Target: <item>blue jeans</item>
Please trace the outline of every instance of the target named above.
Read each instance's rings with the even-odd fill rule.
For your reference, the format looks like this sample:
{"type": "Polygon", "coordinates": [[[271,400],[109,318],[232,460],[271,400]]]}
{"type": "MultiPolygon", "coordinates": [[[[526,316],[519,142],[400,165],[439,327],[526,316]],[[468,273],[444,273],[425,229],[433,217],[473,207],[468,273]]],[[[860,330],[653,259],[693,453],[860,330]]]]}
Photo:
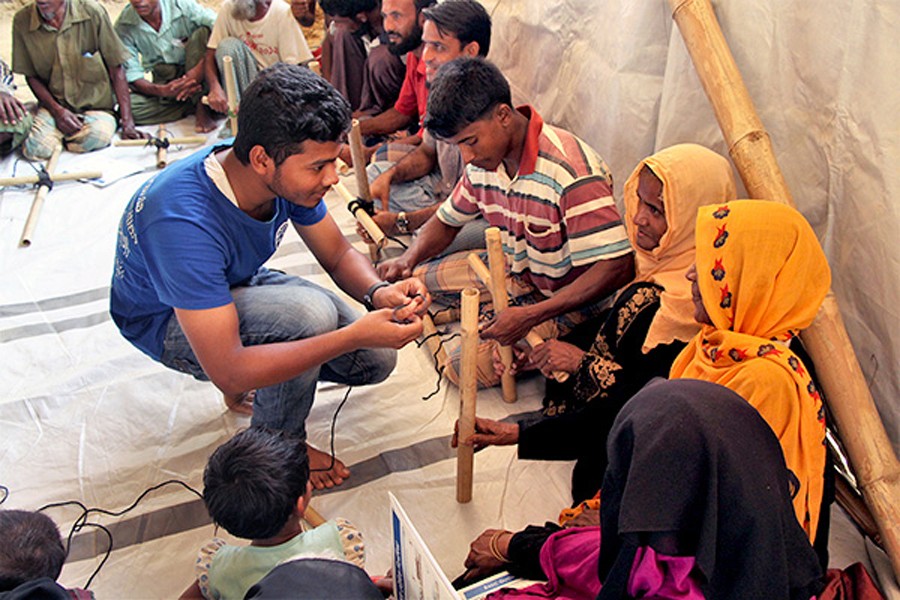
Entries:
{"type": "MultiPolygon", "coordinates": [[[[347,326],[358,318],[359,314],[336,294],[311,282],[262,267],[245,285],[232,288],[232,296],[239,316],[240,336],[244,346],[267,344],[310,338],[347,326]]],[[[393,371],[397,356],[394,349],[358,349],[307,371],[285,382],[257,390],[253,407],[252,425],[259,425],[291,432],[305,439],[305,421],[314,400],[317,381],[321,380],[350,385],[362,385],[381,382],[393,371]]],[[[191,375],[200,380],[210,381],[198,361],[174,314],[168,324],[161,362],[168,367],[191,375]]]]}

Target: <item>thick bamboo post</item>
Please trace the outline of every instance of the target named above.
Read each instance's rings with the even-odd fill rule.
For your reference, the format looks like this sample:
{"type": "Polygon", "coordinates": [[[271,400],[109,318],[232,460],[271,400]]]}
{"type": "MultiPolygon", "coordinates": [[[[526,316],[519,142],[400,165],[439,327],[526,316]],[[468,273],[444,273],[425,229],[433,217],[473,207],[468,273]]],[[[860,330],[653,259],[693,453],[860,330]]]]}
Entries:
{"type": "MultiPolygon", "coordinates": [[[[479,279],[481,280],[491,293],[493,298],[494,294],[492,287],[491,272],[476,253],[470,253],[467,257],[467,261],[470,267],[479,279]]],[[[544,342],[543,338],[533,329],[526,335],[525,340],[532,349],[544,342]]],[[[554,379],[560,382],[566,381],[569,377],[569,373],[562,371],[553,371],[551,374],[554,379]]]]}
{"type": "MultiPolygon", "coordinates": [[[[49,192],[50,186],[46,185],[40,185],[35,194],[20,240],[20,247],[29,247],[32,242],[32,236],[42,209],[46,196],[49,192]]],[[[62,149],[62,145],[58,144],[54,149],[46,165],[46,172],[52,175],[56,168],[62,149]]]]}
{"type": "MultiPolygon", "coordinates": [[[[366,162],[359,121],[353,118],[348,139],[354,171],[357,183],[358,197],[370,204],[372,200],[366,169],[366,162]]],[[[374,243],[369,246],[370,256],[373,262],[377,261],[381,248],[381,242],[371,238],[374,243]]],[[[358,201],[355,208],[350,209],[356,217],[357,210],[361,209],[361,213],[369,217],[364,206],[363,208],[358,201]]]]}
{"type": "MultiPolygon", "coordinates": [[[[499,315],[508,308],[508,298],[506,286],[506,260],[503,251],[499,227],[490,227],[485,230],[485,238],[488,255],[488,262],[491,283],[489,287],[492,293],[492,299],[495,312],[499,315]]],[[[513,362],[513,349],[509,346],[499,346],[499,353],[504,368],[504,372],[501,378],[502,397],[505,402],[512,403],[517,401],[517,397],[515,376],[511,372],[511,366],[513,362]]]]}
{"type": "MultiPolygon", "coordinates": [[[[829,292],[814,323],[801,335],[812,359],[819,366],[818,375],[850,459],[862,493],[878,525],[885,548],[891,560],[895,576],[900,578],[900,466],[852,348],[833,293],[829,292]]],[[[775,158],[769,137],[764,129],[723,35],[709,0],[669,0],[673,14],[723,133],[731,156],[751,197],[793,204],[792,197],[775,158]]]]}
{"type": "Polygon", "coordinates": [[[238,107],[236,77],[232,57],[224,56],[223,63],[225,72],[224,76],[226,87],[226,92],[228,107],[228,115],[230,122],[232,135],[236,136],[238,131],[238,122],[237,113],[238,107]]]}
{"type": "Polygon", "coordinates": [[[352,162],[357,182],[358,196],[367,201],[371,201],[371,196],[366,169],[365,153],[360,128],[360,123],[358,119],[353,119],[350,132],[348,138],[352,162]]]}
{"type": "MultiPolygon", "coordinates": [[[[459,384],[461,405],[458,423],[458,439],[465,439],[475,434],[475,425],[477,386],[477,358],[479,341],[478,328],[479,302],[479,290],[470,286],[461,292],[461,332],[462,338],[460,380],[459,384]]],[[[457,502],[466,503],[472,499],[474,455],[474,446],[459,444],[457,450],[457,502]]]]}
{"type": "Polygon", "coordinates": [[[348,204],[348,208],[357,220],[358,222],[362,224],[375,246],[380,247],[384,243],[385,237],[384,233],[360,204],[359,202],[339,180],[333,187],[342,197],[348,204]]]}

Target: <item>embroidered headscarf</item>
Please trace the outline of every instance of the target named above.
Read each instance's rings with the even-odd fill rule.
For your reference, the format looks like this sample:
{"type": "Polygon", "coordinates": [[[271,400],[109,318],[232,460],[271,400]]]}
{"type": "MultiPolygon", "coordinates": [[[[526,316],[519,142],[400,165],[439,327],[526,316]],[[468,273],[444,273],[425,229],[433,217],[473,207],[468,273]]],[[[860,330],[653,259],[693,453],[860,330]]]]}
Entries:
{"type": "Polygon", "coordinates": [[[696,225],[696,259],[697,281],[706,311],[714,325],[705,325],[678,357],[669,373],[671,378],[694,378],[718,383],[738,393],[759,411],[779,438],[791,476],[794,512],[811,540],[815,540],[823,491],[823,476],[825,464],[824,417],[821,399],[803,363],[784,344],[812,322],[830,286],[830,271],[823,252],[811,227],[797,210],[775,202],[744,200],[700,209],[696,225]]]}
{"type": "Polygon", "coordinates": [[[624,188],[627,233],[636,254],[636,280],[657,283],[664,288],[660,301],[660,306],[650,326],[642,348],[645,353],[661,344],[668,344],[675,340],[688,341],[697,333],[699,326],[694,320],[690,284],[683,275],[694,262],[694,226],[698,207],[735,200],[736,194],[731,165],[724,157],[702,146],[694,144],[679,144],[660,151],[640,162],[626,182],[624,188]],[[637,192],[640,172],[646,164],[662,183],[662,198],[668,228],[655,249],[648,251],[641,249],[636,242],[636,228],[633,223],[639,204],[637,192]]]}

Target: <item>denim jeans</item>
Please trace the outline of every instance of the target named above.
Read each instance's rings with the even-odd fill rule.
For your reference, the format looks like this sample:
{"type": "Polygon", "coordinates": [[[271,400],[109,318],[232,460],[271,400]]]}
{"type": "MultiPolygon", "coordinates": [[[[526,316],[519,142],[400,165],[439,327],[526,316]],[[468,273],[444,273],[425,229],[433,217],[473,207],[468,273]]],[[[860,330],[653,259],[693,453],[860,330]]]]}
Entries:
{"type": "MultiPolygon", "coordinates": [[[[349,325],[360,315],[335,293],[303,279],[267,269],[263,267],[244,285],[232,288],[232,296],[239,316],[241,340],[245,346],[266,344],[310,338],[349,325]]],[[[392,349],[358,349],[300,374],[294,378],[276,385],[258,389],[254,400],[252,425],[260,425],[291,432],[305,439],[305,421],[314,400],[317,381],[321,380],[350,385],[363,385],[383,381],[392,371],[396,363],[396,351],[392,349]]],[[[168,367],[191,375],[200,380],[209,381],[192,350],[174,314],[168,324],[161,362],[168,367]]]]}

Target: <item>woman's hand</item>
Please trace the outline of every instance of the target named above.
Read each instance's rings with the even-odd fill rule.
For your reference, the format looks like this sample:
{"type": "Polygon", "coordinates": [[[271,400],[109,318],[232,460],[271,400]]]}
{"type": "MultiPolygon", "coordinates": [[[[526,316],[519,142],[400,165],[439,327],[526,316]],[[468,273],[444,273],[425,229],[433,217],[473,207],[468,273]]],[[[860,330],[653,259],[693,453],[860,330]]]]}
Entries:
{"type": "Polygon", "coordinates": [[[451,447],[457,448],[460,444],[474,446],[476,450],[493,445],[513,445],[518,443],[519,433],[519,427],[517,423],[506,423],[489,419],[476,417],[475,422],[475,434],[463,440],[459,440],[459,420],[454,427],[454,433],[451,439],[451,447]]]}
{"type": "Polygon", "coordinates": [[[580,348],[568,343],[553,339],[545,342],[535,347],[530,354],[530,361],[532,366],[539,369],[545,377],[551,377],[552,372],[563,371],[571,374],[577,371],[581,363],[584,353],[580,348]]]}

